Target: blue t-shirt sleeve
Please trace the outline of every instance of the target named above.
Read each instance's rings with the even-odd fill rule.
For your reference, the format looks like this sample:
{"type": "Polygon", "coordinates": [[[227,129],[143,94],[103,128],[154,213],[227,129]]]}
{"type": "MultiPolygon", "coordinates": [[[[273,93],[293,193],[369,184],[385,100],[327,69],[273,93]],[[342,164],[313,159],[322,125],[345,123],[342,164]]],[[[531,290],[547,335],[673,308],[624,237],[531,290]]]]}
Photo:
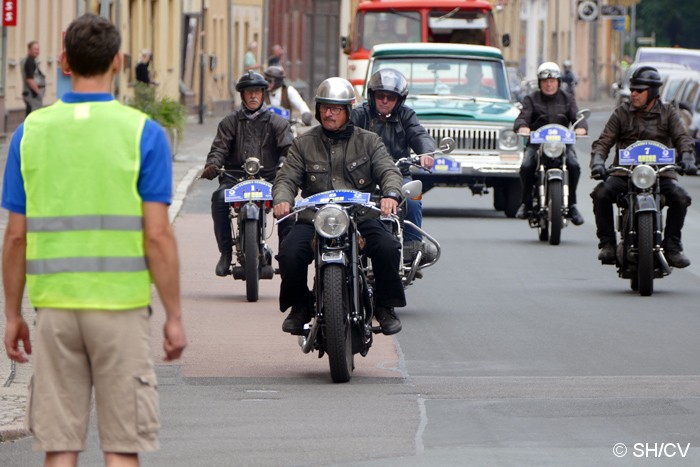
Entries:
{"type": "Polygon", "coordinates": [[[7,158],[3,181],[2,194],[2,207],[12,212],[20,214],[26,214],[26,194],[23,179],[21,172],[20,157],[20,145],[23,135],[23,124],[20,124],[12,137],[7,158]]]}
{"type": "Polygon", "coordinates": [[[172,198],[172,163],[170,147],[166,134],[162,127],[152,120],[148,119],[145,124],[141,140],[141,170],[138,181],[138,191],[143,201],[148,202],[160,202],[170,205],[172,198]]]}

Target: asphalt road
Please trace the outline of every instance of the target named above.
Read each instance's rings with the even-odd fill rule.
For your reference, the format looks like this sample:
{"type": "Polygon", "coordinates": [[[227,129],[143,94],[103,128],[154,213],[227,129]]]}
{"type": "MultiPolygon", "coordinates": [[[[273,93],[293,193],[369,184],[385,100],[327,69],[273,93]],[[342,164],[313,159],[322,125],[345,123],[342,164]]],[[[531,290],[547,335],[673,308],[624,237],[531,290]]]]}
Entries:
{"type": "MultiPolygon", "coordinates": [[[[378,336],[367,358],[357,356],[354,377],[348,384],[331,384],[326,357],[302,353],[293,337],[281,333],[282,314],[277,311],[278,278],[261,283],[260,302],[247,304],[243,282],[213,276],[217,257],[208,210],[212,182],[197,182],[175,224],[183,266],[183,292],[190,345],[183,360],[176,365],[158,365],[163,421],[161,452],[142,456],[142,466],[232,466],[321,465],[388,466],[581,465],[700,465],[700,402],[698,280],[700,266],[700,208],[692,205],[684,231],[685,249],[694,264],[655,282],[655,295],[643,298],[630,290],[629,281],[618,278],[613,267],[598,264],[594,222],[589,194],[595,182],[582,176],[578,200],[587,223],[564,229],[559,247],[542,243],[524,221],[509,219],[493,211],[491,197],[473,197],[467,189],[435,189],[424,195],[425,227],[443,245],[443,257],[408,292],[409,306],[399,311],[404,330],[394,337],[378,336]]],[[[0,449],[0,465],[38,465],[42,455],[29,453],[30,439],[0,449]]],[[[82,465],[98,465],[101,461],[94,426],[82,465]]],[[[595,112],[590,120],[591,134],[597,135],[610,112],[595,112]]],[[[700,176],[681,179],[696,200],[700,200],[700,176]]],[[[587,165],[591,138],[577,143],[582,166],[587,165]]],[[[153,330],[158,331],[163,313],[156,313],[153,330]]],[[[154,332],[154,348],[160,348],[159,332],[154,332]]],[[[277,251],[275,235],[269,240],[277,251]]]]}

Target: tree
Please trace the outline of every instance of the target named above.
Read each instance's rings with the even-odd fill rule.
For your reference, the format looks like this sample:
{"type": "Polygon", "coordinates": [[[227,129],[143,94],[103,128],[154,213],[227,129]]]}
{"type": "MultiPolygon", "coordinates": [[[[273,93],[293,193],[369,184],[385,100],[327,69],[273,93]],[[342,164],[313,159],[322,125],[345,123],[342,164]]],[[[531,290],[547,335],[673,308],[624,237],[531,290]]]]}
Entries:
{"type": "Polygon", "coordinates": [[[692,2],[673,0],[642,0],[637,6],[637,22],[636,27],[639,34],[643,36],[650,36],[652,32],[656,33],[656,46],[677,46],[687,48],[700,48],[700,36],[696,32],[700,24],[700,9],[692,6],[692,2]]]}

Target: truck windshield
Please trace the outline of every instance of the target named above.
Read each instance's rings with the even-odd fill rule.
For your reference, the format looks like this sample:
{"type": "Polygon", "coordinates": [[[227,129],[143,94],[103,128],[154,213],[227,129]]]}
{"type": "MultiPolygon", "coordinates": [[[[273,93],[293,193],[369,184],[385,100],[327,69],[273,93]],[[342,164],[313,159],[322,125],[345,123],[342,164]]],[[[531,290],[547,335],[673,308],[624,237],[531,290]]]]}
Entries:
{"type": "Polygon", "coordinates": [[[381,59],[375,60],[372,72],[385,68],[393,68],[398,70],[406,77],[409,87],[409,98],[424,95],[443,95],[506,100],[510,99],[506,76],[502,63],[495,61],[470,59],[425,57],[417,58],[403,58],[381,59]]]}
{"type": "Polygon", "coordinates": [[[367,12],[363,15],[361,23],[358,28],[359,36],[359,41],[356,41],[356,48],[363,48],[369,50],[375,45],[379,44],[397,42],[421,42],[421,21],[420,12],[410,12],[387,11],[383,12],[367,12]]]}

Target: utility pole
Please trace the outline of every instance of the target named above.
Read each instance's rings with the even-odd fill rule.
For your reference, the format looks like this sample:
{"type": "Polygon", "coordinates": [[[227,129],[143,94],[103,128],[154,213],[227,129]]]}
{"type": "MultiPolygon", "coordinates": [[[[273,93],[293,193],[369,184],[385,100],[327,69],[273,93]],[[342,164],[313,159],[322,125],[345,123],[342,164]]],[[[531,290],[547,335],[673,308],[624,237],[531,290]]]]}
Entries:
{"type": "Polygon", "coordinates": [[[205,37],[205,15],[206,11],[205,4],[205,0],[201,0],[201,23],[200,27],[201,49],[200,72],[199,95],[199,125],[204,123],[204,93],[205,85],[204,87],[206,68],[206,60],[205,37]]]}

